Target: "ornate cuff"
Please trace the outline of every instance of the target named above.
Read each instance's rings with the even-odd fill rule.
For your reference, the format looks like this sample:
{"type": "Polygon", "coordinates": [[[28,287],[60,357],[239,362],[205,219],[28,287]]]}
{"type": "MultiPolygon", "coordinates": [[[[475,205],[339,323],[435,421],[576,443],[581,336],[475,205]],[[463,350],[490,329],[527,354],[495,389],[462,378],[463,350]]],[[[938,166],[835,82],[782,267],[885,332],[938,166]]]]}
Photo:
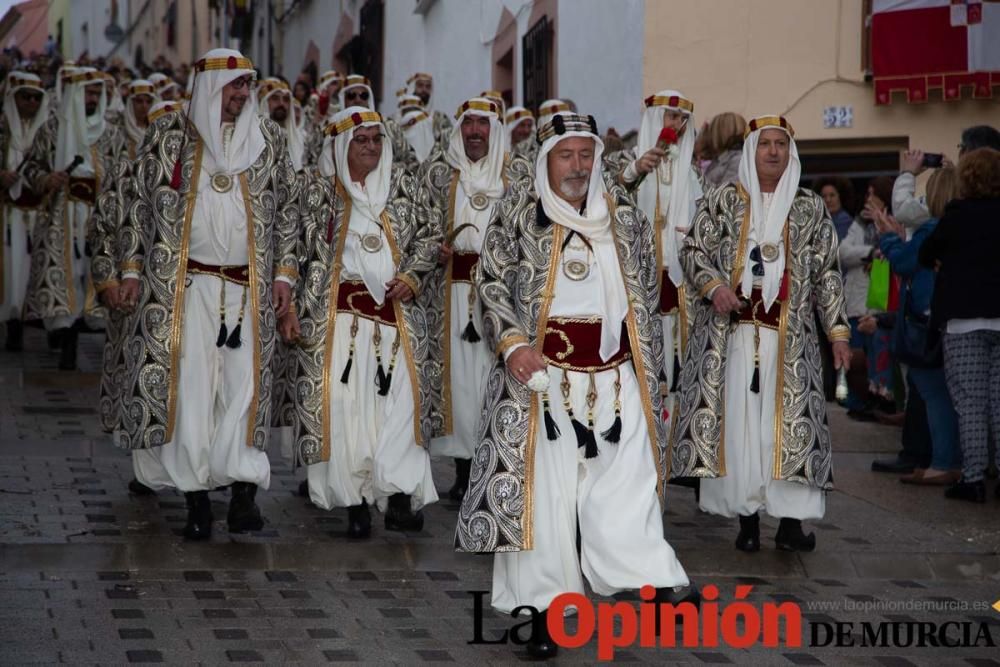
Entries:
{"type": "Polygon", "coordinates": [[[420,292],[420,286],[418,281],[416,280],[409,274],[400,272],[396,274],[395,278],[409,286],[415,298],[420,292]]]}
{"type": "Polygon", "coordinates": [[[297,269],[285,266],[279,266],[275,268],[274,275],[275,278],[284,278],[293,284],[299,280],[299,273],[297,269]]]}
{"type": "Polygon", "coordinates": [[[699,296],[702,298],[709,298],[709,295],[715,288],[726,284],[724,280],[716,278],[711,280],[702,286],[699,290],[699,296]]]}
{"type": "Polygon", "coordinates": [[[509,334],[501,339],[496,346],[496,352],[498,356],[502,356],[510,347],[520,344],[530,344],[529,338],[521,334],[509,334]]]}
{"type": "Polygon", "coordinates": [[[105,281],[94,284],[95,292],[99,294],[108,288],[117,287],[121,284],[117,279],[110,279],[105,281]]]}
{"type": "Polygon", "coordinates": [[[122,261],[119,266],[120,270],[123,274],[127,272],[132,273],[141,273],[142,271],[143,265],[141,261],[122,261]]]}
{"type": "Polygon", "coordinates": [[[850,340],[851,334],[850,327],[843,325],[835,325],[829,330],[827,337],[832,342],[842,341],[846,342],[850,340]]]}

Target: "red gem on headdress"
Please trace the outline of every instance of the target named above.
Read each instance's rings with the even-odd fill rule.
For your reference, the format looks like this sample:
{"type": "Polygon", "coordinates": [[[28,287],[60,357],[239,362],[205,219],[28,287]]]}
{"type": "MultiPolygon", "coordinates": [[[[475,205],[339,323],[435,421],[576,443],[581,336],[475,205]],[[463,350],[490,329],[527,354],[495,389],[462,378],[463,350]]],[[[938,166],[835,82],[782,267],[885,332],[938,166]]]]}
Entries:
{"type": "Polygon", "coordinates": [[[361,114],[357,112],[356,112],[352,114],[351,118],[352,122],[356,125],[361,125],[363,121],[361,114]]]}
{"type": "Polygon", "coordinates": [[[680,99],[676,96],[671,96],[668,100],[668,106],[674,107],[678,106],[679,100],[680,99]]]}
{"type": "Polygon", "coordinates": [[[653,104],[654,100],[654,96],[650,94],[644,101],[646,106],[650,106],[653,104]]]}
{"type": "Polygon", "coordinates": [[[234,56],[229,56],[227,60],[227,69],[237,69],[237,58],[234,56]]]}

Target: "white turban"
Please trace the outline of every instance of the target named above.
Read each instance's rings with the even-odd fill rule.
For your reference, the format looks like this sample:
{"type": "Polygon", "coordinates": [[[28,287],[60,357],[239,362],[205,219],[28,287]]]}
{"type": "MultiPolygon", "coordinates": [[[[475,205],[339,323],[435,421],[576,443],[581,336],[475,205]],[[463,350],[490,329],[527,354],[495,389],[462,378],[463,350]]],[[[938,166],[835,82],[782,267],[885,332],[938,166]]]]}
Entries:
{"type": "MultiPolygon", "coordinates": [[[[31,149],[37,131],[48,119],[48,93],[43,89],[41,80],[37,75],[20,71],[13,71],[8,74],[3,104],[3,114],[6,119],[9,133],[8,148],[3,168],[12,171],[18,168],[31,149]],[[17,109],[14,94],[20,90],[28,90],[42,95],[42,101],[36,114],[27,125],[23,124],[17,109]]],[[[8,191],[13,202],[21,196],[22,179],[18,178],[8,191]]]]}
{"type": "Polygon", "coordinates": [[[106,125],[105,113],[107,108],[108,99],[103,75],[93,68],[86,67],[76,69],[63,88],[60,109],[60,121],[58,126],[54,170],[64,170],[69,166],[77,155],[84,159],[74,174],[93,177],[96,173],[90,150],[104,132],[106,125]],[[97,111],[87,116],[85,102],[85,89],[89,86],[99,86],[101,93],[97,111]]]}

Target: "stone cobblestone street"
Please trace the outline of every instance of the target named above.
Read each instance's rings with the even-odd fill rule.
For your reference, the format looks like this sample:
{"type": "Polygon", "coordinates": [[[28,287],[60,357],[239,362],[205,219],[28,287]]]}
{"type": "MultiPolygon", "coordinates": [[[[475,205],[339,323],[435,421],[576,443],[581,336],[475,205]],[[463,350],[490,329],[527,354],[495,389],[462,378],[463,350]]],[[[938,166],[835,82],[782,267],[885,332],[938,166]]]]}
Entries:
{"type": "MultiPolygon", "coordinates": [[[[101,336],[81,336],[80,372],[60,374],[39,330],[28,330],[24,355],[0,354],[0,664],[54,663],[111,664],[154,662],[178,664],[244,662],[313,664],[340,662],[411,665],[426,662],[509,664],[528,659],[516,645],[468,645],[473,633],[471,591],[489,591],[492,559],[456,553],[451,546],[457,506],[446,499],[428,509],[426,528],[419,534],[388,533],[376,514],[372,540],[360,544],[345,538],[346,512],[322,512],[294,493],[304,474],[272,451],[272,487],[258,496],[267,524],[261,532],[231,537],[225,530],[226,492],[212,493],[216,527],[211,543],[187,544],[179,536],[185,517],[183,496],[171,492],[140,498],[128,495],[132,461],[99,430],[97,406],[101,336]]],[[[736,523],[700,514],[689,489],[669,489],[666,534],[695,583],[718,585],[722,603],[733,599],[736,585],[751,585],[750,602],[799,602],[804,614],[804,645],[797,648],[625,648],[616,653],[617,662],[808,665],[1000,665],[998,648],[842,647],[808,647],[811,623],[855,622],[855,640],[860,643],[860,622],[918,621],[986,623],[994,641],[1000,643],[1000,613],[989,607],[1000,598],[1000,502],[991,491],[985,506],[944,500],[941,489],[902,486],[895,477],[869,472],[871,459],[895,454],[901,433],[897,428],[848,421],[839,407],[831,406],[836,490],[828,498],[826,519],[809,527],[819,539],[815,554],[788,554],[772,548],[776,520],[762,518],[762,551],[748,555],[734,550],[736,523]]],[[[560,653],[558,663],[596,662],[596,642],[560,653]]],[[[442,497],[455,474],[450,460],[437,460],[434,473],[442,497]]],[[[486,637],[494,637],[515,623],[511,618],[486,612],[486,637]]]]}

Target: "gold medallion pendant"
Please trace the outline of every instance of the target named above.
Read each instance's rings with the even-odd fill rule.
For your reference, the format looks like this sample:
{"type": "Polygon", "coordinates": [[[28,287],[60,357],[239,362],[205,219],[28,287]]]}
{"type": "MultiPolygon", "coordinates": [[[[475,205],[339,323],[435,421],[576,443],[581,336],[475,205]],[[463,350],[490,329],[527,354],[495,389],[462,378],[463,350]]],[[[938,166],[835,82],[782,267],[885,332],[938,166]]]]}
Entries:
{"type": "Polygon", "coordinates": [[[233,185],[233,180],[232,176],[222,173],[217,173],[211,176],[211,186],[216,192],[223,193],[230,191],[233,185]]]}
{"type": "Polygon", "coordinates": [[[762,243],[760,247],[761,258],[766,262],[773,262],[777,260],[780,254],[778,245],[774,243],[762,243]]]}
{"type": "Polygon", "coordinates": [[[590,272],[590,265],[584,261],[574,259],[563,262],[563,271],[567,278],[576,281],[581,281],[587,278],[590,272]]]}
{"type": "Polygon", "coordinates": [[[367,252],[372,253],[376,253],[380,251],[382,247],[382,240],[380,235],[372,234],[366,234],[362,236],[361,241],[362,248],[367,252]]]}
{"type": "Polygon", "coordinates": [[[471,196],[470,203],[475,210],[480,211],[486,209],[489,204],[489,198],[483,193],[476,193],[471,196]]]}

